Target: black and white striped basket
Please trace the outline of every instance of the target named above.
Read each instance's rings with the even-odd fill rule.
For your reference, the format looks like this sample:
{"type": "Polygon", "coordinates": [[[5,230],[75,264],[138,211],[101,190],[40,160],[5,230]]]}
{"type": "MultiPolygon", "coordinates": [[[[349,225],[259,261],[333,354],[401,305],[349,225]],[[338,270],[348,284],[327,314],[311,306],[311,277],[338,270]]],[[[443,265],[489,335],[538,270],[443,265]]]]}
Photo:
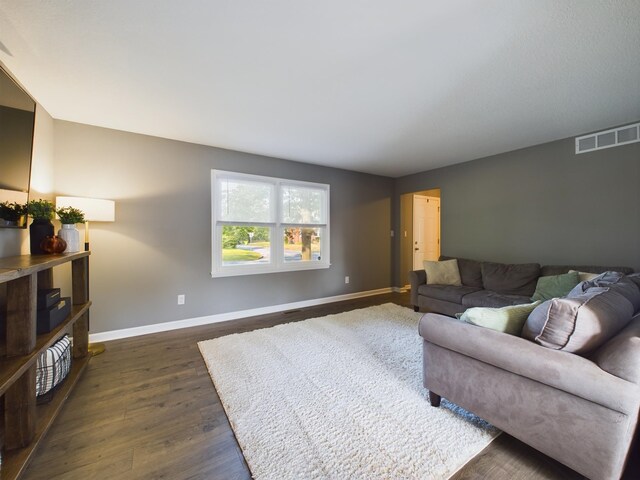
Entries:
{"type": "Polygon", "coordinates": [[[71,351],[71,342],[69,336],[65,335],[54,344],[41,354],[37,360],[36,371],[36,395],[41,396],[47,393],[57,385],[62,382],[69,372],[71,365],[72,358],[71,351]]]}

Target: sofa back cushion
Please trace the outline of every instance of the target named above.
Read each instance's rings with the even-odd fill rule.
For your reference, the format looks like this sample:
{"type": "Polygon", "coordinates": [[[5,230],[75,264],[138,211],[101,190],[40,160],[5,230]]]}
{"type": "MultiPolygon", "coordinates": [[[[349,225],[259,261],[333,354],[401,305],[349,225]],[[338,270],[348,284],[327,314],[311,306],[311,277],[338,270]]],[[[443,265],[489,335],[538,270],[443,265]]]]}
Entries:
{"type": "MultiPolygon", "coordinates": [[[[483,288],[482,274],[481,269],[481,262],[474,260],[462,258],[457,258],[458,266],[462,284],[469,287],[483,288]]],[[[454,259],[454,257],[441,256],[439,260],[449,260],[454,259]]]]}
{"type": "Polygon", "coordinates": [[[451,260],[443,261],[424,261],[424,267],[426,274],[426,281],[427,285],[449,285],[458,286],[462,285],[456,258],[451,260]]]}
{"type": "Polygon", "coordinates": [[[629,325],[617,335],[602,346],[591,356],[591,360],[597,364],[601,369],[615,376],[636,384],[640,386],[640,313],[634,317],[629,325]]]}
{"type": "Polygon", "coordinates": [[[617,271],[625,274],[629,274],[633,272],[633,269],[629,267],[601,266],[583,265],[584,266],[576,265],[545,265],[541,267],[541,276],[555,275],[567,273],[571,270],[576,270],[582,272],[594,273],[599,274],[608,271],[617,271]]]}
{"type": "Polygon", "coordinates": [[[538,278],[540,275],[540,265],[536,263],[526,264],[505,264],[489,262],[483,262],[481,266],[482,278],[483,284],[485,289],[499,293],[521,295],[531,297],[535,291],[538,278]]]}
{"type": "Polygon", "coordinates": [[[605,287],[593,287],[581,295],[563,298],[555,298],[547,301],[536,307],[527,320],[522,332],[522,336],[548,348],[579,354],[587,353],[599,347],[616,334],[630,322],[633,312],[633,308],[630,302],[622,295],[605,287]]]}

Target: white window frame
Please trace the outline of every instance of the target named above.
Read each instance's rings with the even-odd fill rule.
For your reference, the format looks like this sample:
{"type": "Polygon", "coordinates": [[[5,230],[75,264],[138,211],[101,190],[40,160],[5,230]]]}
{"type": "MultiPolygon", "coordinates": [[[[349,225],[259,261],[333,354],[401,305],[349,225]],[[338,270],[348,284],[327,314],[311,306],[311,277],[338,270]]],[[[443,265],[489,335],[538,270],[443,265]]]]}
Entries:
{"type": "Polygon", "coordinates": [[[211,231],[212,245],[212,278],[221,277],[319,269],[330,268],[330,185],[325,184],[256,175],[220,170],[211,170],[211,202],[212,227],[211,231]],[[271,208],[276,222],[263,223],[259,222],[232,222],[219,219],[219,206],[221,202],[221,193],[216,187],[220,178],[271,183],[276,190],[271,208]],[[224,225],[250,225],[270,227],[270,256],[271,262],[267,264],[250,264],[222,265],[222,230],[224,225]],[[324,190],[326,194],[326,204],[322,207],[326,209],[326,223],[318,224],[292,224],[282,222],[282,186],[298,186],[324,190]],[[284,262],[284,229],[302,226],[322,229],[321,244],[321,259],[317,261],[296,261],[284,262]]]}

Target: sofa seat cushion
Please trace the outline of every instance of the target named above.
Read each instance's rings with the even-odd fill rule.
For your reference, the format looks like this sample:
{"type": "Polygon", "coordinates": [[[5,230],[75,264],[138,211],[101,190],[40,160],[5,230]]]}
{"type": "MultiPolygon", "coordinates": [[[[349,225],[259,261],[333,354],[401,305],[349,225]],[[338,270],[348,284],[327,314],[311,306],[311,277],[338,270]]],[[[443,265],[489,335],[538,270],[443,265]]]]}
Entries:
{"type": "Polygon", "coordinates": [[[483,262],[481,266],[483,284],[485,289],[499,293],[511,295],[522,295],[530,298],[534,294],[538,278],[540,275],[540,265],[536,263],[524,264],[505,264],[489,262],[483,262]]]}
{"type": "Polygon", "coordinates": [[[469,293],[462,298],[462,304],[466,307],[485,307],[498,308],[511,305],[527,304],[531,302],[530,296],[507,294],[503,294],[486,290],[481,290],[469,293]]]}
{"type": "Polygon", "coordinates": [[[538,306],[530,315],[523,329],[522,336],[545,347],[572,353],[581,354],[589,353],[609,340],[630,322],[633,312],[632,304],[622,295],[605,287],[593,287],[581,295],[563,298],[556,298],[547,301],[538,306]]]}
{"type": "Polygon", "coordinates": [[[480,289],[472,287],[462,286],[440,285],[421,285],[418,290],[420,295],[453,303],[462,304],[463,297],[471,293],[479,291],[480,289]]]}

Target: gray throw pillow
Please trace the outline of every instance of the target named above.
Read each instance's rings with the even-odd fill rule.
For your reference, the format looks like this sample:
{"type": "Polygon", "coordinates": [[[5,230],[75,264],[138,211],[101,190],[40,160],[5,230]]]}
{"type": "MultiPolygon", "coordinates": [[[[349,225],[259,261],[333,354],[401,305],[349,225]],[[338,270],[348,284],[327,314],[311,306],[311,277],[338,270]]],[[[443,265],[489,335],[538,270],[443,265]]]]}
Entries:
{"type": "Polygon", "coordinates": [[[634,273],[626,276],[629,279],[636,284],[639,288],[640,290],[640,273],[634,273]]]}
{"type": "Polygon", "coordinates": [[[548,348],[574,353],[583,354],[598,348],[628,324],[632,317],[633,308],[630,302],[623,296],[605,287],[593,287],[583,294],[578,296],[548,300],[537,307],[530,315],[526,322],[522,332],[522,336],[548,348]]]}
{"type": "Polygon", "coordinates": [[[633,306],[634,313],[640,311],[640,289],[631,277],[618,272],[609,271],[599,275],[594,279],[582,282],[577,285],[569,292],[568,297],[579,296],[591,288],[598,287],[606,287],[624,296],[633,306]]]}

